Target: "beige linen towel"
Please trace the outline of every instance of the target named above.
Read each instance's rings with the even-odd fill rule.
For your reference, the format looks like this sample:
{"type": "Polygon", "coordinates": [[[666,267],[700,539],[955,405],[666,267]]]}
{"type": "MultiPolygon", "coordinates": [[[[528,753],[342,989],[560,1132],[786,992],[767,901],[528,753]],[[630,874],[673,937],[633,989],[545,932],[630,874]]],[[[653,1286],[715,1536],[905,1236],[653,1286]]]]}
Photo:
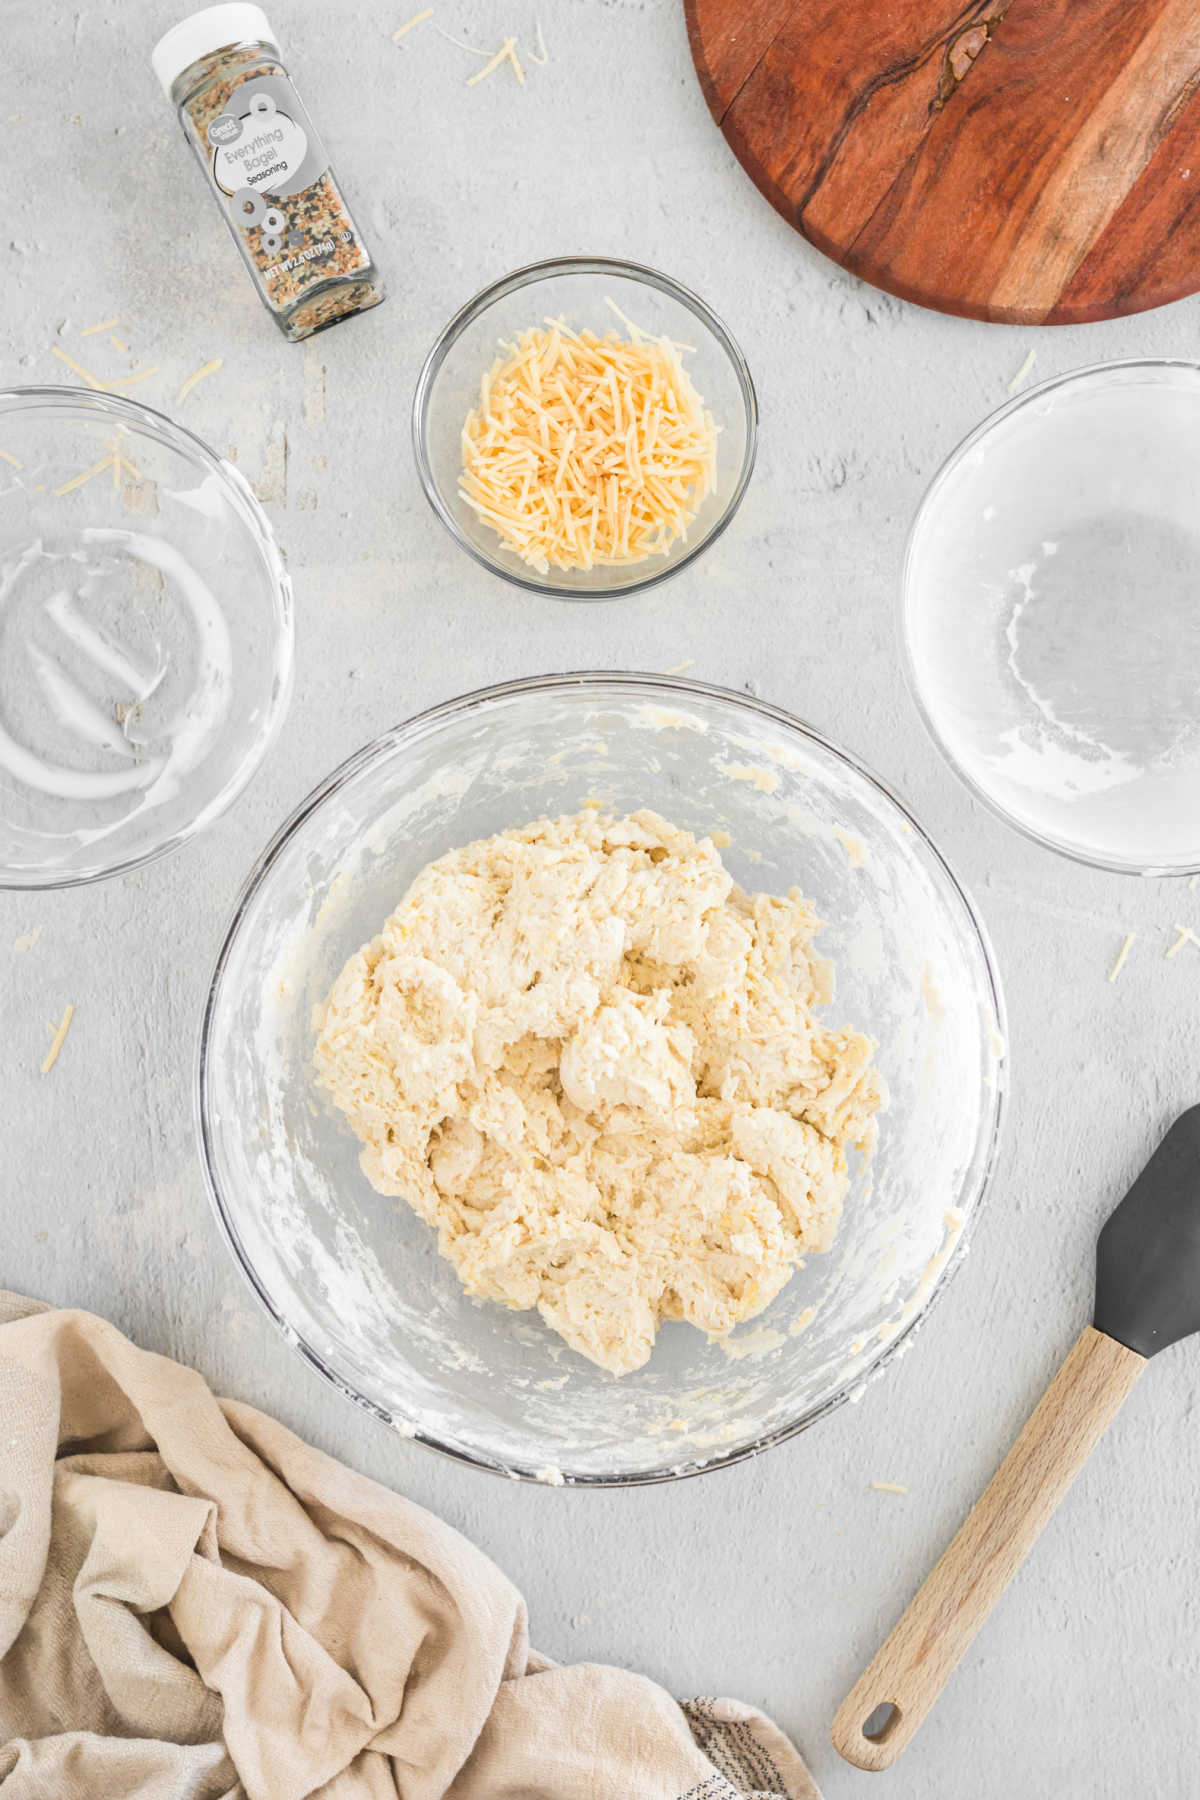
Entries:
{"type": "Polygon", "coordinates": [[[612,1667],[556,1667],[529,1650],[523,1599],[486,1557],[433,1516],[321,1454],[251,1407],[215,1399],[198,1373],[138,1348],[102,1319],[0,1293],[0,1800],[441,1800],[728,1800],[748,1792],[820,1800],[790,1742],[758,1712],[729,1701],[696,1701],[683,1709],[651,1681],[612,1667]]]}

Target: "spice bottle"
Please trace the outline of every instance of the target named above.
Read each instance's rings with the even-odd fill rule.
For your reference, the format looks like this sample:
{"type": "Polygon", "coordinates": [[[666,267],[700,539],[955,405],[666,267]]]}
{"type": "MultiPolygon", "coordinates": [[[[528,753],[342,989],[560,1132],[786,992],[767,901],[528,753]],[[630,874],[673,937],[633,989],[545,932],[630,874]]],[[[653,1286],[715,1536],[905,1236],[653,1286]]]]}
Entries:
{"type": "Polygon", "coordinates": [[[152,66],[217,197],[265,305],[288,340],[297,341],[383,300],[383,284],[329,165],[322,143],[286,71],[265,12],[255,4],[232,3],[209,6],[169,30],[151,52],[152,66]]]}

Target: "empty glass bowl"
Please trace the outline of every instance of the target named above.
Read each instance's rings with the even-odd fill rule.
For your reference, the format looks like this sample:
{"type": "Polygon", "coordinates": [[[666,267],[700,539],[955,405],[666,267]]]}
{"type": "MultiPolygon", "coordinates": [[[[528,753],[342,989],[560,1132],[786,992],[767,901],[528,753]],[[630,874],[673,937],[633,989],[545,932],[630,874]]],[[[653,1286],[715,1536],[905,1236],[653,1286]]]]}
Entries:
{"type": "Polygon", "coordinates": [[[258,767],[287,707],[292,662],[292,594],[269,524],[243,477],[192,434],[139,402],[101,392],[53,387],[0,391],[0,886],[31,888],[72,885],[145,864],[184,842],[226,809],[258,767]]]}
{"type": "Polygon", "coordinates": [[[927,723],[953,767],[1000,816],[1050,848],[1102,868],[1157,875],[1200,871],[1200,366],[1182,362],[1142,361],[1097,366],[1054,378],[997,411],[952,454],[929,488],[911,532],[904,573],[902,621],[910,678],[927,723]]]}
{"type": "Polygon", "coordinates": [[[530,679],[466,696],[409,721],[352,757],[280,829],[248,879],[219,958],[204,1019],[199,1076],[200,1128],[208,1179],[222,1225],[248,1279],[290,1342],[342,1391],[396,1430],[485,1469],[558,1483],[621,1484],[688,1475],[762,1450],[814,1421],[878,1369],[924,1311],[945,1276],[989,1176],[1001,1107],[1003,1024],[997,980],[980,923],[946,863],[898,801],[859,764],[777,709],[714,687],[650,676],[596,674],[530,679]],[[570,1351],[536,1316],[470,1299],[411,1209],[376,1193],[359,1168],[357,1140],[314,1083],[312,1015],[348,955],[373,936],[421,867],[450,848],[538,817],[575,811],[589,801],[623,812],[649,806],[696,833],[727,832],[726,862],[741,886],[782,892],[797,883],[828,922],[818,943],[835,964],[837,992],[826,1016],[874,1033],[892,1097],[871,1167],[856,1167],[833,1251],[812,1258],[765,1312],[721,1344],[680,1323],[665,1326],[648,1365],[617,1379],[570,1351]]]}
{"type": "Polygon", "coordinates": [[[669,277],[647,267],[614,259],[563,257],[520,268],[481,292],[451,319],[429,353],[418,380],[413,403],[413,444],[418,470],[428,501],[455,539],[477,562],[521,587],[569,599],[598,601],[652,586],[688,565],[721,534],[739,505],[751,475],[756,450],[757,406],[753,384],[742,353],[721,320],[695,295],[669,277]],[[551,567],[544,576],[523,561],[459,495],[462,427],[479,398],[481,380],[506,345],[524,331],[562,316],[574,330],[625,331],[609,300],[646,336],[667,337],[687,346],[682,363],[719,430],[716,481],[684,538],[676,539],[666,553],[625,565],[566,571],[551,567]]]}

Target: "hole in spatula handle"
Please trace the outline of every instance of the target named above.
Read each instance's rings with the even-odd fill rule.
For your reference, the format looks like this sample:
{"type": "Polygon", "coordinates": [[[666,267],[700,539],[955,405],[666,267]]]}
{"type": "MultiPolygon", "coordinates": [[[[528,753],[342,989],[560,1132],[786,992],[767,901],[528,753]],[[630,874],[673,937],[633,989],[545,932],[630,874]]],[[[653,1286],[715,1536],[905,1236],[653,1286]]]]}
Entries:
{"type": "Polygon", "coordinates": [[[900,1721],[901,1715],[900,1708],[891,1701],[882,1701],[871,1713],[862,1724],[862,1734],[869,1742],[880,1744],[886,1742],[900,1721]]]}

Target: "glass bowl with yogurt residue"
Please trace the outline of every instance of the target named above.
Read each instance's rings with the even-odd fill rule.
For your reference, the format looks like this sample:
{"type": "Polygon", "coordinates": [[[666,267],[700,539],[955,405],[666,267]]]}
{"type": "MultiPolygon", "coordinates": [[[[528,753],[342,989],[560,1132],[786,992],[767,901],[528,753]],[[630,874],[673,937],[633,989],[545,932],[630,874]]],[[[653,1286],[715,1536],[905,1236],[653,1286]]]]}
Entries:
{"type": "Polygon", "coordinates": [[[640,1483],[694,1474],[768,1449],[852,1397],[904,1347],[955,1263],[992,1171],[1005,1080],[1003,1004],[985,932],[958,881],[915,819],[864,766],[782,711],[741,694],[669,677],[596,673],[528,679],[459,698],[409,721],[352,756],[283,825],[248,877],[219,957],[204,1018],[197,1085],[202,1152],[219,1220],[248,1281],[291,1345],[342,1392],[396,1431],[481,1468],[518,1478],[586,1485],[640,1483]],[[371,938],[424,865],[452,848],[540,817],[572,813],[591,803],[621,814],[648,807],[699,836],[713,833],[740,887],[782,893],[797,885],[827,923],[815,941],[834,966],[836,992],[822,1019],[873,1033],[891,1097],[872,1160],[857,1163],[832,1251],[811,1257],[766,1310],[717,1343],[682,1322],[663,1326],[648,1364],[618,1379],[574,1352],[536,1315],[469,1298],[428,1228],[403,1201],[379,1195],[359,1168],[359,1142],[315,1080],[313,1014],[350,954],[371,938]]]}
{"type": "Polygon", "coordinates": [[[901,600],[901,630],[911,686],[932,734],[957,774],[1006,822],[1053,850],[1100,868],[1151,875],[1196,873],[1200,864],[1200,365],[1166,360],[1122,362],[1077,370],[1049,380],[996,411],[952,453],[928,489],[909,536],[901,600]]]}
{"type": "Polygon", "coordinates": [[[426,498],[454,539],[476,562],[519,587],[569,600],[598,601],[631,594],[659,583],[691,564],[718,539],[737,511],[753,471],[757,437],[757,399],[744,356],[725,324],[699,297],[665,274],[645,266],[610,258],[560,257],[517,269],[476,295],[445,326],[427,356],[414,393],[412,428],[415,459],[426,498]],[[459,491],[464,423],[479,401],[482,377],[522,332],[560,318],[573,330],[629,337],[629,321],[646,337],[666,337],[681,347],[682,365],[718,430],[714,484],[683,537],[676,537],[667,551],[623,564],[538,572],[466,503],[459,491]]]}
{"type": "Polygon", "coordinates": [[[224,811],[260,764],[285,711],[290,689],[293,633],[291,589],[269,524],[243,476],[191,433],[145,405],[100,391],[47,387],[0,391],[0,886],[27,889],[75,885],[146,864],[183,843],[224,811]]]}

